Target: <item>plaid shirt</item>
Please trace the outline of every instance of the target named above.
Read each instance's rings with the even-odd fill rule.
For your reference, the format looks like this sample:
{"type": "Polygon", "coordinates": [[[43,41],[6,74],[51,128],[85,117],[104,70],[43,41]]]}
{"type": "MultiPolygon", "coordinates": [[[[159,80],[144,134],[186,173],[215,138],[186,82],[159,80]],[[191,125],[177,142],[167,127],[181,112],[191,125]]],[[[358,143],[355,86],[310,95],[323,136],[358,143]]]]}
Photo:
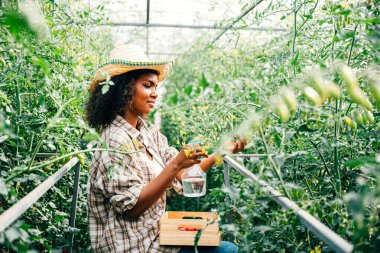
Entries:
{"type": "MultiPolygon", "coordinates": [[[[137,129],[133,127],[121,116],[117,116],[113,122],[103,130],[101,139],[98,144],[98,148],[106,146],[111,149],[116,149],[124,151],[130,151],[143,150],[143,152],[131,154],[126,154],[104,151],[95,151],[93,163],[90,169],[88,184],[88,217],[90,238],[94,252],[125,252],[138,253],[147,252],[151,253],[162,252],[178,252],[180,247],[158,246],[158,221],[165,211],[166,203],[166,194],[162,195],[157,201],[136,220],[131,219],[124,213],[134,207],[144,186],[155,178],[154,173],[147,162],[144,145],[163,168],[179,151],[168,146],[166,137],[157,130],[148,129],[142,118],[138,119],[137,129]]],[[[176,178],[171,185],[178,193],[182,194],[182,186],[176,178]]]]}

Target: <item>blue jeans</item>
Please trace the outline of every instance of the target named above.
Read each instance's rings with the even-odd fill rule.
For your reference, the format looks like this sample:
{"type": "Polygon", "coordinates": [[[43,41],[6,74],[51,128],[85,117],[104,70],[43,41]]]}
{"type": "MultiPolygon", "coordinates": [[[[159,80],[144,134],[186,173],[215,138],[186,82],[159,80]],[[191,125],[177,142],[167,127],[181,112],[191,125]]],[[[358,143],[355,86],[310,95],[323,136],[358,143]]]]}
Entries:
{"type": "MultiPolygon", "coordinates": [[[[198,249],[198,253],[238,253],[238,248],[234,243],[223,241],[221,241],[221,245],[219,246],[201,246],[197,247],[198,249]]],[[[194,253],[195,251],[194,247],[192,246],[183,246],[178,253],[194,253]]]]}

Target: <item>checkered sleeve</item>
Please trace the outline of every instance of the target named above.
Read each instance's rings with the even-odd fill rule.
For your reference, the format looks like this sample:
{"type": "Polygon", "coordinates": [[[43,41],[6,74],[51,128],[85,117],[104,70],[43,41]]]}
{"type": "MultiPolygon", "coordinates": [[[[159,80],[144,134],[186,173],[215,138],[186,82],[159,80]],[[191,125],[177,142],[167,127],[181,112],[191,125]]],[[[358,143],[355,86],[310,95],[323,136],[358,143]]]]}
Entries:
{"type": "MultiPolygon", "coordinates": [[[[131,166],[131,160],[129,156],[124,154],[112,152],[102,152],[100,159],[103,164],[104,172],[96,182],[97,188],[101,190],[105,197],[113,207],[117,213],[122,214],[134,207],[143,188],[145,186],[143,182],[143,177],[140,170],[135,166],[131,166]]],[[[109,148],[115,148],[111,144],[109,148]]]]}

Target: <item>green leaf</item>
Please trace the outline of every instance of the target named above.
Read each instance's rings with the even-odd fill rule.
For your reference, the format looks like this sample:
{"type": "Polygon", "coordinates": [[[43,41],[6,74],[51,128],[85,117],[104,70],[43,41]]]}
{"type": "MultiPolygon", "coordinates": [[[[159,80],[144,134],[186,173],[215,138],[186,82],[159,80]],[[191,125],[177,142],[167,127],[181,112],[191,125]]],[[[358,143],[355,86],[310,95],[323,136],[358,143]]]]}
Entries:
{"type": "Polygon", "coordinates": [[[209,84],[206,79],[204,74],[203,72],[199,81],[199,86],[203,88],[205,88],[209,86],[209,84]]]}
{"type": "Polygon", "coordinates": [[[341,15],[348,16],[351,12],[351,10],[347,9],[346,10],[342,10],[334,13],[337,15],[341,15]]]}
{"type": "Polygon", "coordinates": [[[356,159],[345,162],[344,165],[345,167],[349,167],[353,168],[362,166],[366,164],[376,164],[375,157],[363,157],[365,158],[356,159]]]}
{"type": "Polygon", "coordinates": [[[55,204],[53,202],[49,202],[48,204],[51,208],[56,209],[57,208],[55,204]]]}
{"type": "Polygon", "coordinates": [[[176,94],[178,93],[174,94],[170,97],[169,102],[171,104],[177,104],[178,100],[178,94],[176,94]]]}
{"type": "Polygon", "coordinates": [[[214,92],[216,93],[220,92],[220,88],[218,84],[215,84],[214,87],[214,92]]]}
{"type": "Polygon", "coordinates": [[[84,141],[89,142],[96,139],[97,136],[94,134],[90,132],[86,134],[83,138],[84,141]]]}
{"type": "Polygon", "coordinates": [[[297,64],[299,57],[299,51],[296,51],[293,58],[291,62],[291,65],[295,66],[297,64]]]}
{"type": "Polygon", "coordinates": [[[260,226],[255,226],[254,230],[259,231],[261,233],[266,233],[264,232],[269,231],[273,229],[272,227],[263,225],[258,225],[260,226]]]}
{"type": "Polygon", "coordinates": [[[7,135],[0,135],[0,143],[1,143],[8,139],[10,137],[7,135]]]}
{"type": "Polygon", "coordinates": [[[7,238],[10,242],[12,242],[18,238],[19,238],[19,234],[20,235],[17,229],[13,227],[11,227],[5,231],[5,234],[7,238]]]}
{"type": "Polygon", "coordinates": [[[298,128],[299,133],[300,132],[313,132],[318,131],[310,128],[309,128],[307,124],[304,124],[302,125],[298,128]]]}
{"type": "Polygon", "coordinates": [[[248,94],[250,95],[248,96],[250,96],[252,100],[255,100],[257,96],[257,93],[253,92],[252,92],[248,94]]]}
{"type": "Polygon", "coordinates": [[[0,178],[0,194],[5,196],[6,195],[8,194],[8,189],[6,184],[4,180],[0,178]]]}
{"type": "Polygon", "coordinates": [[[190,95],[192,91],[192,87],[193,89],[192,85],[189,85],[184,88],[184,93],[189,96],[190,96],[190,95]]]}
{"type": "Polygon", "coordinates": [[[110,87],[109,86],[108,84],[103,84],[101,90],[103,95],[104,94],[108,92],[110,87]]]}

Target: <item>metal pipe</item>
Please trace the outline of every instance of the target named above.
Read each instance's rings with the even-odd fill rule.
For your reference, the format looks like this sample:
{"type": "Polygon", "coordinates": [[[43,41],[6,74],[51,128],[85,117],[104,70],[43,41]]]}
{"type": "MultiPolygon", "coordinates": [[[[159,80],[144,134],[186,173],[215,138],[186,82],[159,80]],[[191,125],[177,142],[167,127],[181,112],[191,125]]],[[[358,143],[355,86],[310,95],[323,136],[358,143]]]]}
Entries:
{"type": "Polygon", "coordinates": [[[42,196],[58,181],[78,162],[78,158],[74,157],[61,168],[32,191],[3,213],[0,216],[0,233],[2,232],[15,221],[42,196]]]}
{"type": "Polygon", "coordinates": [[[146,24],[149,24],[150,20],[149,21],[150,17],[150,0],[147,0],[147,11],[146,24]]]}
{"type": "Polygon", "coordinates": [[[295,203],[289,199],[285,197],[279,192],[269,185],[269,184],[255,176],[255,175],[246,168],[228,156],[224,156],[224,161],[233,167],[241,174],[250,179],[255,183],[259,184],[262,188],[264,192],[268,194],[270,198],[287,210],[292,210],[300,220],[311,232],[329,245],[335,252],[350,253],[353,251],[353,245],[348,242],[341,237],[313,216],[301,208],[295,203]]]}
{"type": "Polygon", "coordinates": [[[236,157],[249,158],[254,157],[263,158],[269,156],[274,156],[274,154],[231,154],[228,156],[232,157],[236,157]]]}
{"type": "Polygon", "coordinates": [[[71,211],[69,225],[69,229],[70,229],[68,237],[68,242],[69,244],[67,252],[72,253],[74,241],[75,226],[76,214],[77,202],[78,196],[78,192],[80,180],[80,163],[75,164],[75,173],[74,184],[71,207],[71,211]]]}
{"type": "Polygon", "coordinates": [[[161,53],[149,52],[149,55],[168,55],[179,56],[183,54],[177,53],[164,53],[166,52],[161,53]]]}
{"type": "MultiPolygon", "coordinates": [[[[149,27],[147,26],[146,29],[146,53],[149,58],[150,53],[149,52],[149,27]]],[[[147,10],[146,25],[147,25],[149,24],[150,20],[149,21],[150,17],[150,0],[147,0],[147,10]]]]}
{"type": "MultiPolygon", "coordinates": [[[[187,25],[167,24],[163,24],[141,23],[120,22],[116,23],[105,23],[93,24],[91,25],[100,26],[126,26],[147,27],[152,27],[159,28],[163,27],[170,28],[180,28],[199,29],[206,29],[223,30],[227,29],[228,31],[227,27],[214,26],[200,25],[187,25]]],[[[245,30],[264,31],[286,32],[289,30],[283,28],[261,27],[246,27],[248,28],[243,28],[240,30],[245,30]]]]}

